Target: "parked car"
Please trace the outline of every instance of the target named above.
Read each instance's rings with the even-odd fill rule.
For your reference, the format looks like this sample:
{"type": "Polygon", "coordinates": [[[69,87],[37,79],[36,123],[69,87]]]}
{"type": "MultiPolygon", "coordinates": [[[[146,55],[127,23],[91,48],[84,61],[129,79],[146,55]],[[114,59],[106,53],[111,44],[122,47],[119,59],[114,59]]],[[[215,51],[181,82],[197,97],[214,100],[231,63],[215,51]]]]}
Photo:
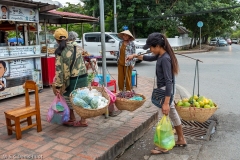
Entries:
{"type": "Polygon", "coordinates": [[[218,41],[218,46],[227,46],[228,45],[226,40],[222,39],[221,39],[219,40],[218,41]]]}
{"type": "Polygon", "coordinates": [[[82,44],[80,39],[78,38],[74,41],[76,42],[78,46],[82,47],[82,44]]]}
{"type": "Polygon", "coordinates": [[[238,44],[236,43],[238,43],[238,39],[237,38],[233,38],[231,39],[232,43],[238,44]]]}
{"type": "MultiPolygon", "coordinates": [[[[83,36],[82,40],[79,45],[80,45],[81,47],[83,42],[84,50],[88,51],[91,55],[97,56],[101,56],[102,55],[100,51],[101,51],[101,32],[87,32],[89,33],[84,33],[83,36]]],[[[119,52],[119,42],[122,40],[118,37],[118,33],[109,32],[105,32],[105,38],[106,56],[106,60],[109,61],[115,61],[117,60],[116,53],[119,52]],[[111,56],[110,51],[114,51],[116,55],[112,55],[111,56]]],[[[145,45],[145,42],[142,42],[134,41],[137,55],[138,54],[147,52],[143,50],[143,46],[145,45]]],[[[101,61],[101,58],[99,58],[99,61],[101,61]]],[[[136,62],[141,62],[140,60],[136,62]]]]}
{"type": "Polygon", "coordinates": [[[232,43],[231,39],[227,39],[227,42],[230,46],[232,43]]]}
{"type": "Polygon", "coordinates": [[[209,45],[212,46],[216,45],[218,40],[217,38],[213,38],[212,40],[211,38],[209,45]]]}

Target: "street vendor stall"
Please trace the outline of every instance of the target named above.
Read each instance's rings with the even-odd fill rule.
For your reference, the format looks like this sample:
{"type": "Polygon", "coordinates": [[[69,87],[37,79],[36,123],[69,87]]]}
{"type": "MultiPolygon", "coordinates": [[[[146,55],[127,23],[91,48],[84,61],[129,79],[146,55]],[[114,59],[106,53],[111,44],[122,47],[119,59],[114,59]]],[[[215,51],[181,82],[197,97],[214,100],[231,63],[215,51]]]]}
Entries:
{"type": "Polygon", "coordinates": [[[59,2],[54,2],[50,0],[41,0],[43,1],[35,0],[1,0],[0,3],[1,12],[0,13],[0,100],[17,95],[23,94],[24,90],[22,86],[26,80],[34,80],[37,84],[40,90],[43,87],[42,82],[42,76],[41,55],[39,41],[39,12],[45,12],[62,6],[59,2]],[[9,33],[13,33],[16,37],[9,39],[9,33]]]}
{"type": "MultiPolygon", "coordinates": [[[[47,34],[46,26],[50,25],[54,25],[60,27],[62,26],[60,25],[66,24],[66,26],[69,24],[77,24],[82,23],[80,24],[94,22],[98,22],[98,19],[90,16],[79,14],[66,12],[62,12],[54,10],[49,10],[51,11],[45,12],[40,14],[40,22],[44,27],[45,36],[44,40],[41,44],[41,51],[45,56],[41,59],[42,64],[45,68],[43,71],[43,85],[48,86],[52,84],[53,83],[53,79],[55,75],[55,57],[54,53],[56,48],[56,44],[52,43],[54,42],[56,43],[55,39],[52,40],[49,36],[48,38],[47,34]]],[[[82,26],[82,33],[83,31],[83,24],[82,26]]],[[[85,53],[87,52],[82,52],[85,53]]]]}

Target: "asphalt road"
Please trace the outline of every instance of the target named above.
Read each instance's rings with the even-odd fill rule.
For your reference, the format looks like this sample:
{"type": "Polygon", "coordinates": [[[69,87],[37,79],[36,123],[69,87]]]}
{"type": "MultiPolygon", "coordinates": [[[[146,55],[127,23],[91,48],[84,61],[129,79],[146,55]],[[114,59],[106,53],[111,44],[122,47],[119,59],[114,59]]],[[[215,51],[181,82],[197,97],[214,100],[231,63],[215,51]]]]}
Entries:
{"type": "MultiPolygon", "coordinates": [[[[203,63],[199,62],[198,66],[199,68],[199,94],[211,99],[218,104],[220,108],[219,112],[228,113],[232,112],[233,113],[240,112],[240,108],[235,105],[239,104],[238,99],[240,96],[240,88],[239,84],[240,76],[240,45],[233,44],[229,46],[223,47],[218,47],[214,50],[210,52],[199,53],[187,54],[186,55],[199,60],[203,61],[203,63]]],[[[177,84],[183,87],[191,94],[193,94],[193,90],[194,80],[196,61],[179,55],[177,55],[178,60],[180,69],[180,73],[176,78],[176,84],[177,84]]],[[[139,76],[148,77],[154,78],[155,72],[155,62],[145,62],[143,61],[135,66],[139,76]]],[[[115,63],[111,63],[107,65],[107,69],[110,74],[117,74],[117,67],[115,63]]],[[[194,94],[198,94],[198,83],[196,77],[195,85],[195,89],[194,94]]]]}
{"type": "MultiPolygon", "coordinates": [[[[240,67],[240,45],[234,45],[223,47],[218,47],[210,52],[186,54],[191,57],[203,61],[203,63],[199,62],[199,94],[211,99],[221,108],[215,113],[218,123],[215,133],[210,141],[202,144],[198,155],[196,159],[203,160],[203,159],[216,160],[216,159],[223,160],[236,160],[240,158],[240,147],[238,141],[240,138],[240,118],[239,120],[240,112],[240,106],[239,102],[240,92],[239,79],[240,81],[240,75],[239,71],[240,67]]],[[[176,79],[176,84],[184,87],[191,95],[193,91],[194,78],[196,61],[182,56],[177,55],[180,68],[180,72],[176,79]]],[[[137,145],[133,145],[130,150],[123,155],[119,160],[123,160],[127,157],[134,160],[139,158],[141,154],[142,159],[149,159],[147,154],[152,148],[152,139],[148,137],[153,136],[153,132],[150,130],[147,135],[136,143],[137,145]],[[137,150],[136,148],[137,146],[145,151],[137,150]],[[138,158],[132,155],[140,154],[138,158]],[[140,142],[144,140],[144,143],[140,142]],[[131,149],[135,147],[135,149],[131,149]]],[[[141,76],[150,77],[154,78],[155,70],[155,62],[143,62],[135,66],[140,77],[141,76]]],[[[117,68],[115,64],[108,64],[108,71],[111,73],[117,73],[117,68]]],[[[195,89],[195,94],[198,94],[197,87],[197,82],[196,80],[195,89]]]]}

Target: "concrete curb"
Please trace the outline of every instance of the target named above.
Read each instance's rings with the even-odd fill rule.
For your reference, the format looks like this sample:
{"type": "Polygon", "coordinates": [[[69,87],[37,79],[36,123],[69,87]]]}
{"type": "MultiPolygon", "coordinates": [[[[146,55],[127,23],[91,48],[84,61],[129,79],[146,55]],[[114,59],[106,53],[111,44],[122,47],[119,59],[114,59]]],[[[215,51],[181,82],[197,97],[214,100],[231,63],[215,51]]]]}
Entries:
{"type": "MultiPolygon", "coordinates": [[[[99,157],[95,159],[97,160],[101,160],[114,159],[119,155],[123,153],[127,148],[133,144],[145,134],[151,126],[152,127],[158,120],[158,112],[155,112],[142,123],[137,126],[134,130],[129,132],[130,133],[126,135],[114,145],[103,154],[99,157]]],[[[132,121],[128,122],[131,123],[131,122],[132,121]]],[[[127,127],[129,126],[124,126],[127,127]]],[[[136,118],[138,118],[137,116],[136,118]]]]}
{"type": "Polygon", "coordinates": [[[183,54],[187,54],[196,53],[208,52],[214,49],[215,48],[217,48],[213,46],[211,47],[207,48],[209,49],[199,50],[193,50],[189,49],[191,50],[179,51],[175,53],[183,54]]]}

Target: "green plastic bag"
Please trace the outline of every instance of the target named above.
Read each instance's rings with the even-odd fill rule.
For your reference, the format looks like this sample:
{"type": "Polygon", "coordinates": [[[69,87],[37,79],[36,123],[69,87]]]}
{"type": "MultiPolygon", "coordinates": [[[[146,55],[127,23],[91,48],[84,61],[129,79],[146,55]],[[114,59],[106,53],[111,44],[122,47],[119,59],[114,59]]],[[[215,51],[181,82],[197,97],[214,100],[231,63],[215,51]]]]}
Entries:
{"type": "Polygon", "coordinates": [[[171,122],[168,116],[164,115],[160,121],[159,121],[157,126],[156,129],[154,136],[154,144],[159,147],[163,149],[167,149],[168,150],[172,149],[175,145],[175,142],[174,135],[172,127],[171,122]]]}

